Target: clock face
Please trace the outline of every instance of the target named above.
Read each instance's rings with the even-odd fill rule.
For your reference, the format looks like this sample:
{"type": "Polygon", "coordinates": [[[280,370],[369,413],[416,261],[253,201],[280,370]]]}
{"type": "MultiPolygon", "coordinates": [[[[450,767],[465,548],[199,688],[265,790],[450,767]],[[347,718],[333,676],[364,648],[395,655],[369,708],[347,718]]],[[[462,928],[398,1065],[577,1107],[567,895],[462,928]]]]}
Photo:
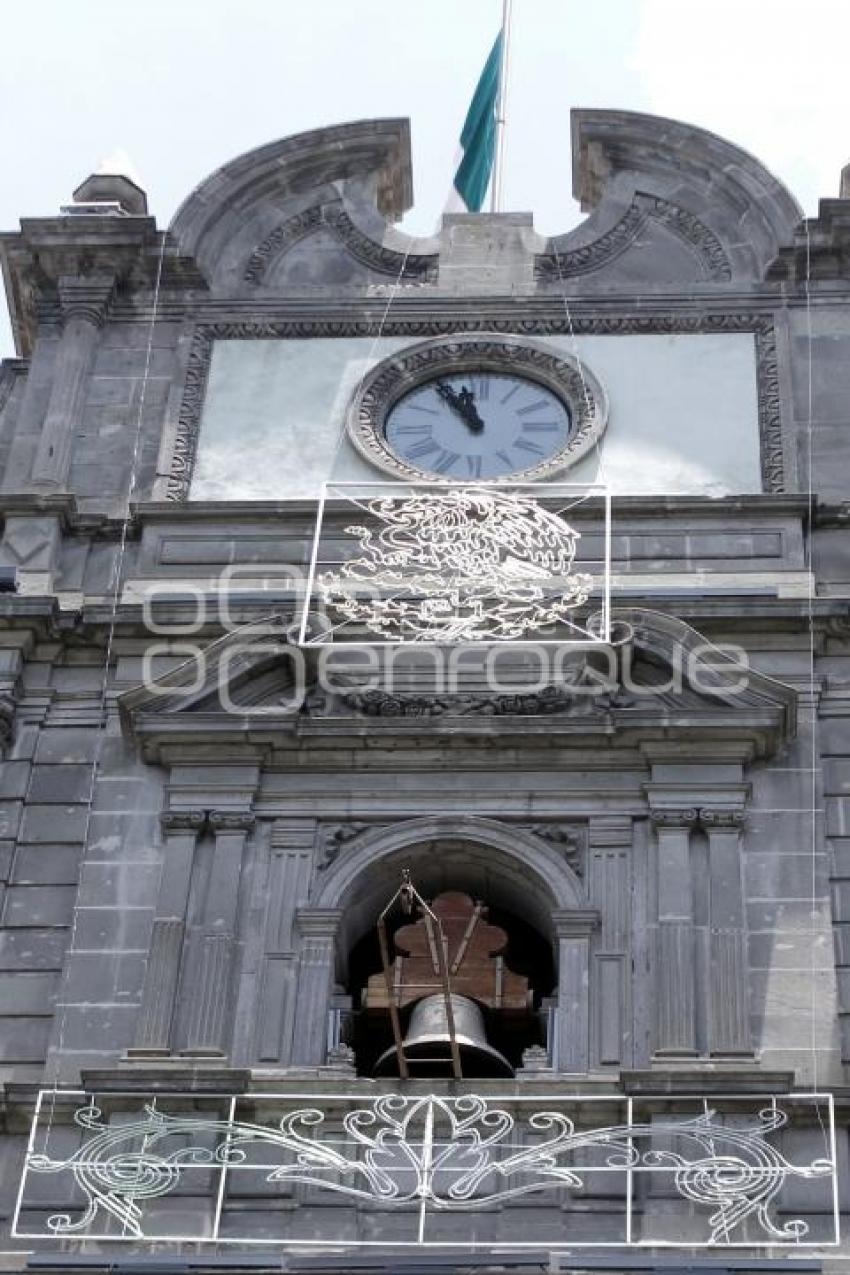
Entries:
{"type": "Polygon", "coordinates": [[[426,381],[399,399],[386,415],[383,433],[388,448],[402,461],[438,477],[459,481],[496,479],[518,474],[547,461],[564,449],[570,437],[571,419],[568,407],[551,389],[527,377],[486,371],[468,371],[464,373],[451,373],[426,381]]]}

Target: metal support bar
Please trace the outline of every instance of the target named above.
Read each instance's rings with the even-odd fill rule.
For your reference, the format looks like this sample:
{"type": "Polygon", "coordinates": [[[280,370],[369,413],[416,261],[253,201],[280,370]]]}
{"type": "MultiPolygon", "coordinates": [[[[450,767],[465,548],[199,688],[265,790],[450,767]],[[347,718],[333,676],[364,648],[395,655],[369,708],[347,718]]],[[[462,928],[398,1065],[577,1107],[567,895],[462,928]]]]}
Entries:
{"type": "Polygon", "coordinates": [[[438,969],[446,1007],[446,1020],[450,1046],[453,1075],[455,1079],[462,1079],[462,1067],[457,1039],[452,1002],[450,975],[446,954],[446,941],[441,922],[412,883],[408,869],[403,869],[401,884],[380,914],[377,923],[379,945],[389,1004],[389,1010],[400,1076],[405,1079],[409,1078],[409,1067],[404,1052],[398,1009],[398,997],[393,978],[386,927],[386,917],[399,899],[406,914],[410,914],[415,903],[424,915],[431,952],[436,952],[438,969]]]}

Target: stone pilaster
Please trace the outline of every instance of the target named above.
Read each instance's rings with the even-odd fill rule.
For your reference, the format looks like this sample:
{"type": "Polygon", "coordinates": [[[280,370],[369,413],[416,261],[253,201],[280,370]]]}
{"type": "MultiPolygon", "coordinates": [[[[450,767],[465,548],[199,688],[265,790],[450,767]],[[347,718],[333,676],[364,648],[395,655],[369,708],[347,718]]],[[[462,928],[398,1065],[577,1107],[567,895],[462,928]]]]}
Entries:
{"type": "Polygon", "coordinates": [[[749,1054],[752,1050],[749,1020],[748,987],[748,958],[740,838],[745,819],[743,810],[736,808],[702,808],[700,818],[708,836],[709,870],[709,977],[708,1000],[708,1049],[711,1054],[749,1054]]]}
{"type": "Polygon", "coordinates": [[[31,484],[42,491],[64,491],[67,486],[73,436],[81,421],[85,403],[87,383],[95,355],[100,330],[104,323],[115,285],[115,278],[111,274],[83,277],[61,277],[58,284],[63,320],[63,330],[56,357],[49,401],[33,465],[31,484]]]}
{"type": "Polygon", "coordinates": [[[334,973],[336,935],[342,916],[342,910],[300,908],[296,914],[296,930],[300,940],[298,981],[294,1019],[292,1061],[294,1065],[319,1066],[325,1063],[327,1048],[328,1020],[334,973]]]}
{"type": "Polygon", "coordinates": [[[201,919],[196,985],[193,989],[187,1036],[186,1053],[218,1055],[224,1054],[229,1028],[233,955],[235,945],[239,888],[246,839],[255,822],[254,814],[242,811],[213,811],[208,819],[215,836],[215,845],[201,919]]]}
{"type": "Polygon", "coordinates": [[[271,830],[270,863],[266,899],[265,938],[257,1031],[257,1055],[260,1061],[288,1065],[291,1055],[297,967],[295,950],[295,916],[298,908],[306,905],[309,894],[315,848],[316,819],[276,819],[271,830]]]}
{"type": "Polygon", "coordinates": [[[129,1051],[130,1056],[157,1056],[170,1054],[172,1028],[185,935],[186,917],[197,836],[205,821],[205,813],[200,810],[166,812],[161,819],[165,839],[164,860],[141,1005],[137,1025],[135,1047],[129,1051]]]}
{"type": "Polygon", "coordinates": [[[654,1053],[663,1056],[691,1056],[697,1052],[695,977],[695,947],[690,836],[699,816],[696,808],[656,808],[651,814],[657,836],[657,922],[654,961],[655,1028],[654,1053]]]}
{"type": "Polygon", "coordinates": [[[592,944],[591,993],[591,1061],[603,1066],[631,1066],[633,1054],[631,975],[629,956],[631,946],[632,880],[634,860],[632,817],[619,815],[599,815],[590,819],[588,830],[588,897],[600,913],[600,928],[592,944]]]}
{"type": "Polygon", "coordinates": [[[553,925],[558,941],[558,1003],[556,1019],[556,1039],[553,1043],[552,1056],[555,1070],[559,1072],[581,1073],[588,1071],[589,1055],[589,1017],[590,939],[599,922],[599,915],[595,908],[581,909],[557,909],[552,914],[553,925]]]}

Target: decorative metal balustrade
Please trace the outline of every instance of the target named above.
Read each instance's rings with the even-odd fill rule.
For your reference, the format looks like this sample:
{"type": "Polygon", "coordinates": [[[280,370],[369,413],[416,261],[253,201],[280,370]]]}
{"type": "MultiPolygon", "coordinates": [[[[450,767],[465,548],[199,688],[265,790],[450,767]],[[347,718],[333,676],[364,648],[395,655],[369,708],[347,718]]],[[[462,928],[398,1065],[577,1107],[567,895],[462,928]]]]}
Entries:
{"type": "Polygon", "coordinates": [[[33,1119],[12,1232],[21,1239],[251,1243],[289,1247],[407,1246],[509,1249],[603,1246],[805,1248],[838,1243],[833,1107],[829,1095],[652,1098],[393,1093],[210,1095],[155,1095],[42,1091],[33,1119]]]}

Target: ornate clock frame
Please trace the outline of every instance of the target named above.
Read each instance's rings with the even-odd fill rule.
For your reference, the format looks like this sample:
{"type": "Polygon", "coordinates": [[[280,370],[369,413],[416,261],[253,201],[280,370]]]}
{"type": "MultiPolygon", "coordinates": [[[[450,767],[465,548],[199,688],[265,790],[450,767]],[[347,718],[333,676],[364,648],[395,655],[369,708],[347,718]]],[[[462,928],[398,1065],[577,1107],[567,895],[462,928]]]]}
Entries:
{"type": "Polygon", "coordinates": [[[384,434],[388,413],[402,397],[425,382],[440,376],[485,372],[519,376],[544,386],[568,407],[571,423],[570,435],[563,446],[549,458],[505,476],[510,482],[525,482],[548,478],[572,465],[600,440],[608,421],[608,401],[604,388],[586,365],[572,355],[558,353],[539,342],[515,336],[486,332],[478,334],[460,334],[419,342],[384,359],[361,380],[349,407],[346,423],[349,438],[359,453],[377,468],[395,477],[415,481],[434,482],[434,474],[407,462],[393,451],[384,434]]]}

